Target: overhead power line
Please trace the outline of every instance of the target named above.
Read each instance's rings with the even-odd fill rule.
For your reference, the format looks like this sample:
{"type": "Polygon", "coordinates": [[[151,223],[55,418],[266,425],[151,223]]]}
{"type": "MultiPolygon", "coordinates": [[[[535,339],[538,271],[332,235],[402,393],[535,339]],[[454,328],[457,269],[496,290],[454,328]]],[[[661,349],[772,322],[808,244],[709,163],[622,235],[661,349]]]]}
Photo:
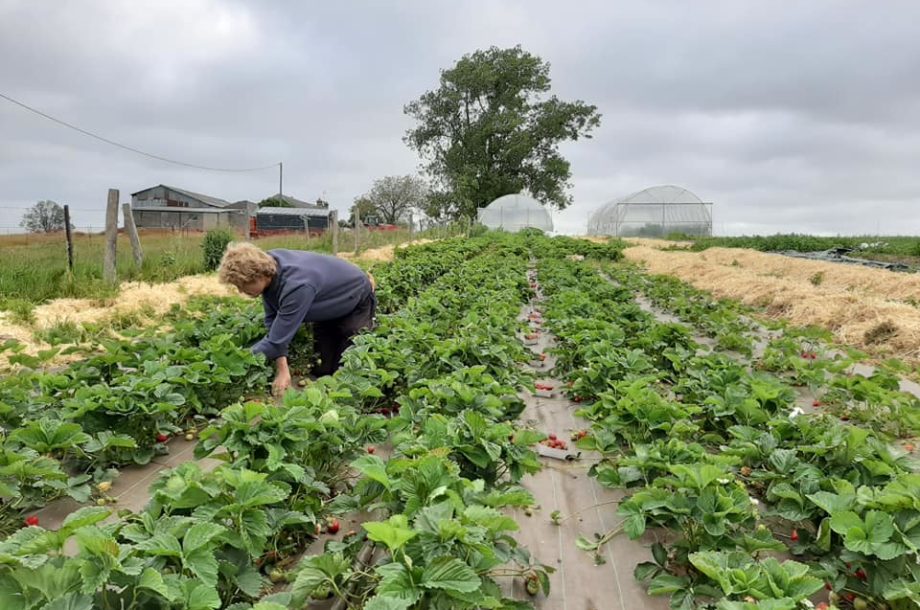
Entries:
{"type": "Polygon", "coordinates": [[[150,158],[172,164],[202,170],[222,172],[248,172],[265,170],[279,167],[280,163],[274,163],[264,166],[244,168],[226,168],[206,166],[175,160],[141,150],[112,140],[76,126],[60,119],[56,118],[0,92],[0,97],[22,108],[58,124],[113,146],[150,158]]]}

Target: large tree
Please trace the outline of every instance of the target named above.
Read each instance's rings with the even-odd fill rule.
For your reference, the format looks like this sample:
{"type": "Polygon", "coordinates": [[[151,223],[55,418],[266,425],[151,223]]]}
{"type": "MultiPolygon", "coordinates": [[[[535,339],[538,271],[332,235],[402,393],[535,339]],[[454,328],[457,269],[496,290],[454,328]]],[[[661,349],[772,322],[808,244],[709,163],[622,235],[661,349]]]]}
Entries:
{"type": "Polygon", "coordinates": [[[595,106],[580,101],[565,102],[550,94],[549,63],[517,47],[507,49],[492,48],[465,55],[450,69],[441,72],[439,89],[427,92],[405,107],[405,113],[417,120],[417,126],[406,133],[405,142],[419,153],[425,163],[424,167],[436,187],[428,209],[431,216],[470,216],[497,197],[526,190],[543,203],[562,209],[572,202],[566,189],[571,175],[569,162],[559,153],[558,146],[564,141],[590,137],[590,132],[600,124],[600,116],[595,106]]]}
{"type": "Polygon", "coordinates": [[[423,209],[428,199],[428,188],[424,181],[416,177],[406,175],[404,176],[389,176],[379,179],[374,182],[370,191],[357,198],[355,202],[364,215],[370,212],[376,214],[382,223],[395,224],[408,221],[406,217],[410,211],[423,209]]]}
{"type": "Polygon", "coordinates": [[[32,208],[25,212],[21,221],[20,226],[33,233],[38,233],[58,231],[65,229],[65,223],[64,210],[62,206],[55,202],[50,200],[38,201],[32,208]]]}

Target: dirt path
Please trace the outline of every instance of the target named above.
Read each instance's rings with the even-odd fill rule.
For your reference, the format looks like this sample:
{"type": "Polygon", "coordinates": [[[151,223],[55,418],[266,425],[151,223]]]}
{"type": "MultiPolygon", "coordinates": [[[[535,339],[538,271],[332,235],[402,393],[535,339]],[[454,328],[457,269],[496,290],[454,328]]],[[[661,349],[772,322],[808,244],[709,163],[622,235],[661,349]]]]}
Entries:
{"type": "Polygon", "coordinates": [[[848,266],[826,262],[797,259],[742,249],[714,248],[702,252],[666,251],[646,244],[628,247],[624,252],[627,259],[640,264],[650,273],[674,276],[719,298],[730,298],[764,310],[769,317],[786,320],[797,326],[817,325],[832,332],[837,342],[860,349],[878,358],[896,357],[915,365],[920,364],[920,309],[914,303],[920,303],[920,276],[898,274],[883,270],[848,266]]]}
{"type": "MultiPolygon", "coordinates": [[[[592,554],[576,547],[575,540],[582,535],[590,539],[615,527],[619,520],[616,504],[624,495],[623,490],[611,490],[602,487],[586,473],[600,455],[574,452],[580,458],[568,461],[547,457],[542,458],[543,470],[524,479],[523,486],[530,490],[540,508],[529,517],[520,509],[512,514],[521,527],[515,538],[530,550],[536,560],[558,570],[550,576],[552,590],[549,596],[530,599],[538,610],[665,610],[669,606],[667,597],[650,597],[632,573],[638,563],[651,560],[650,546],[655,534],[650,530],[641,540],[631,540],[624,535],[617,535],[601,552],[605,563],[596,566],[592,554]],[[550,515],[556,510],[565,518],[560,525],[553,524],[550,515]]],[[[590,423],[574,415],[579,406],[558,392],[563,382],[552,377],[553,356],[547,355],[545,362],[537,368],[538,382],[551,385],[554,389],[539,396],[528,393],[521,395],[527,405],[520,418],[541,431],[554,434],[567,442],[574,431],[588,428],[590,423]]],[[[554,345],[554,338],[543,330],[540,322],[531,322],[532,330],[541,334],[530,348],[537,356],[554,345]]],[[[520,580],[506,584],[516,599],[528,599],[520,580]]],[[[526,321],[534,310],[532,306],[525,308],[522,320],[526,321]]]]}

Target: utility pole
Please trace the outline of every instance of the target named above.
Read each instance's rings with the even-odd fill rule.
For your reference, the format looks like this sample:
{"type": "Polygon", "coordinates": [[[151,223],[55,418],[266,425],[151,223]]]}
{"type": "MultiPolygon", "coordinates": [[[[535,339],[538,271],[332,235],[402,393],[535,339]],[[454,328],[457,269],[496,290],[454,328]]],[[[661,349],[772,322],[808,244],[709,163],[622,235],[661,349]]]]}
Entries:
{"type": "Polygon", "coordinates": [[[283,162],[279,162],[279,198],[283,198],[283,162]]]}

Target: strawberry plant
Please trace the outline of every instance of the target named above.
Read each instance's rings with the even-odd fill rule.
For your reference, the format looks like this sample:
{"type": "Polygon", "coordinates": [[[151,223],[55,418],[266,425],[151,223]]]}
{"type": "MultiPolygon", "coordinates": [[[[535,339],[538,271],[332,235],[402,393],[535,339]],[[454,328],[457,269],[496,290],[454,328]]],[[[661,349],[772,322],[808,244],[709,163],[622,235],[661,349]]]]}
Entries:
{"type": "Polygon", "coordinates": [[[384,608],[397,602],[402,607],[504,608],[513,601],[504,599],[494,578],[499,575],[534,575],[548,592],[550,567],[536,565],[510,534],[517,529],[516,522],[497,510],[503,506],[528,504],[532,499],[514,489],[486,491],[482,481],[472,481],[461,476],[458,467],[445,458],[432,454],[417,458],[396,458],[386,462],[375,456],[361,457],[352,464],[364,477],[357,485],[355,502],[386,506],[392,515],[386,520],[363,524],[369,539],[385,549],[387,558],[370,573],[352,571],[351,562],[332,552],[305,560],[294,583],[294,601],[319,597],[332,587],[351,607],[384,608]]]}
{"type": "Polygon", "coordinates": [[[253,402],[230,406],[222,412],[220,420],[200,433],[200,442],[196,449],[196,456],[204,457],[219,449],[225,450],[233,465],[271,474],[275,478],[295,485],[308,473],[310,486],[314,477],[331,485],[343,476],[343,467],[369,442],[379,442],[385,438],[383,417],[359,414],[352,408],[335,404],[335,399],[340,393],[314,385],[302,392],[288,394],[280,406],[253,402]]]}
{"type": "Polygon", "coordinates": [[[421,455],[442,448],[450,450],[450,457],[458,463],[461,475],[472,480],[482,479],[489,485],[496,485],[506,476],[513,482],[519,482],[525,474],[532,474],[540,470],[541,465],[531,447],[544,438],[543,434],[528,429],[517,429],[509,423],[495,423],[476,411],[466,410],[451,418],[437,413],[425,417],[420,427],[406,430],[404,434],[396,435],[393,440],[399,444],[401,453],[409,457],[421,455]]]}
{"type": "MultiPolygon", "coordinates": [[[[674,530],[677,540],[655,550],[655,563],[641,564],[635,576],[649,582],[649,593],[670,595],[672,607],[689,608],[700,602],[731,609],[810,607],[806,598],[823,587],[830,591],[831,601],[896,610],[911,607],[920,575],[908,558],[916,552],[907,541],[913,533],[913,502],[904,495],[913,482],[906,473],[908,463],[875,434],[825,415],[804,416],[790,387],[771,375],[752,373],[743,361],[716,354],[692,354],[664,359],[651,356],[688,349],[666,334],[660,345],[640,345],[631,337],[648,336],[663,325],[642,315],[606,322],[609,310],[629,310],[622,294],[607,293],[595,304],[571,296],[580,290],[593,292],[598,280],[558,263],[546,266],[547,317],[571,355],[558,358],[575,393],[594,393],[598,400],[579,412],[593,422],[591,433],[578,441],[580,448],[600,450],[604,458],[590,470],[603,485],[636,489],[620,505],[621,529],[634,537],[650,525],[674,530]],[[642,376],[633,381],[627,369],[612,379],[597,374],[596,365],[629,348],[637,351],[633,359],[642,376]],[[804,563],[787,562],[786,569],[759,554],[787,549],[804,563]],[[637,404],[650,405],[646,412],[638,412],[637,404]]],[[[819,361],[796,343],[777,343],[760,370],[774,370],[793,383],[805,381],[817,390],[832,384],[821,403],[889,405],[866,413],[876,413],[875,430],[892,429],[910,421],[911,398],[898,397],[898,385],[882,375],[875,380],[842,374],[846,361],[819,361]],[[896,421],[893,426],[877,414],[890,413],[896,421]]],[[[702,328],[721,318],[705,313],[706,299],[686,290],[681,312],[702,328]]],[[[578,546],[596,553],[617,531],[578,540],[578,546]]],[[[630,271],[612,274],[623,285],[641,289],[647,282],[630,271]]],[[[658,296],[664,306],[670,298],[664,290],[658,296]]]]}

